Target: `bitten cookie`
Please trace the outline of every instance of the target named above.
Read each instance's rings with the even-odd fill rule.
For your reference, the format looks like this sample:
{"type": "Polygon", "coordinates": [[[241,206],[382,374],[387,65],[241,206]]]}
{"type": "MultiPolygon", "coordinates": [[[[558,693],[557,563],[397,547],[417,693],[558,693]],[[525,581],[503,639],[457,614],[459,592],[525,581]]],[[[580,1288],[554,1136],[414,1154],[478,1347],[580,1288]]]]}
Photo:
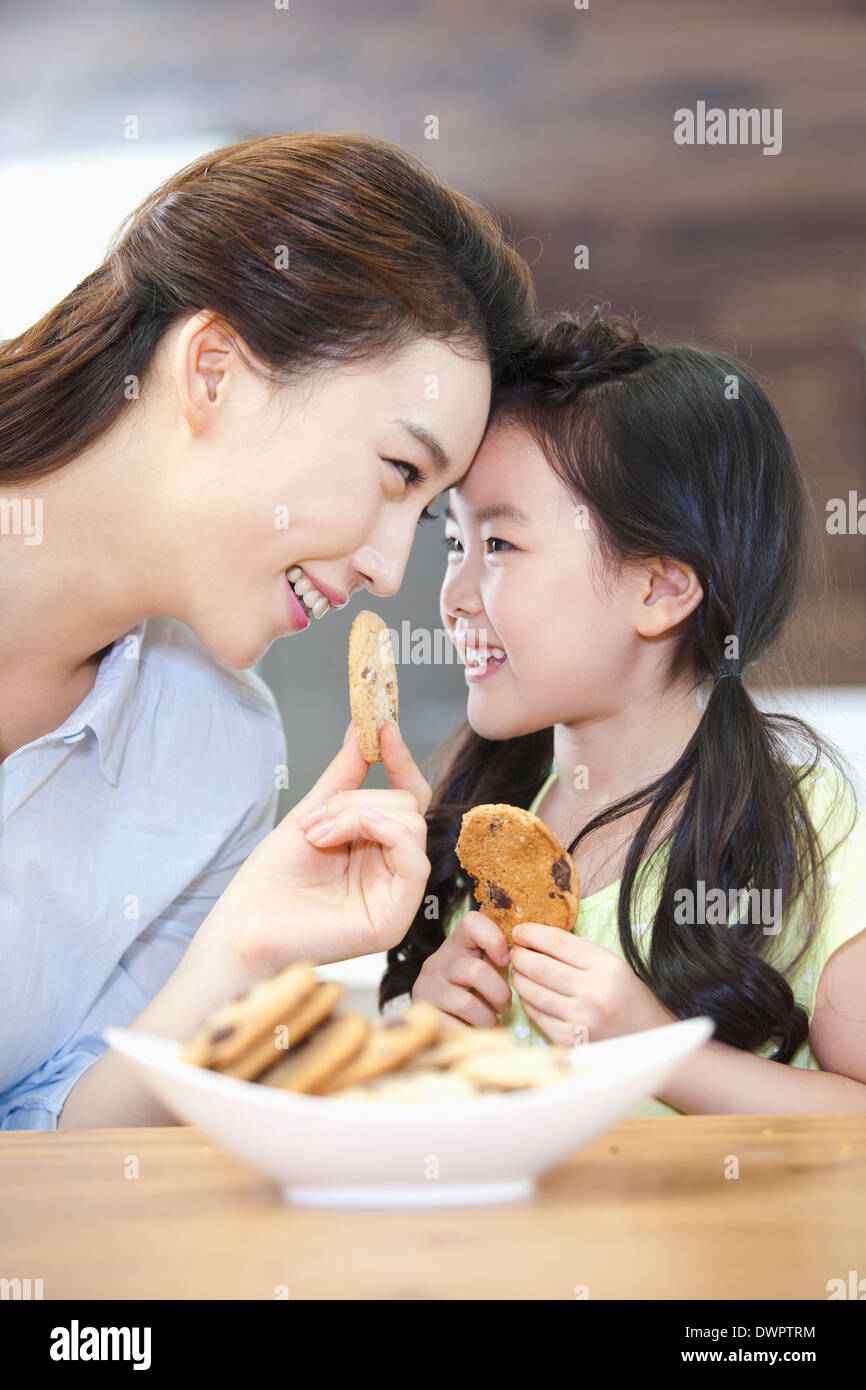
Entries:
{"type": "Polygon", "coordinates": [[[510,946],[512,929],[523,921],[540,923],[571,931],[576,923],[579,909],[579,878],[573,862],[555,834],[540,818],[524,809],[504,804],[478,805],[464,814],[456,849],[457,857],[474,884],[474,893],[480,911],[500,926],[510,946]]]}
{"type": "Polygon", "coordinates": [[[382,618],[372,611],[362,610],[357,614],[350,632],[348,664],[350,705],[358,743],[362,755],[370,765],[382,761],[378,733],[386,722],[398,720],[398,689],[397,676],[388,629],[382,618]]]}
{"type": "Polygon", "coordinates": [[[361,1050],[343,1067],[329,1079],[326,1089],[328,1095],[343,1089],[360,1085],[372,1079],[397,1070],[412,1057],[432,1044],[439,1035],[441,1016],[439,1010],[423,1001],[412,1004],[397,1018],[372,1026],[361,1050]]]}
{"type": "Polygon", "coordinates": [[[306,963],[296,963],[272,978],[258,983],[249,991],[217,1009],[189,1041],[180,1059],[193,1065],[223,1070],[266,1040],[271,1047],[273,1028],[287,1022],[300,1004],[316,991],[317,981],[313,966],[306,963]]]}

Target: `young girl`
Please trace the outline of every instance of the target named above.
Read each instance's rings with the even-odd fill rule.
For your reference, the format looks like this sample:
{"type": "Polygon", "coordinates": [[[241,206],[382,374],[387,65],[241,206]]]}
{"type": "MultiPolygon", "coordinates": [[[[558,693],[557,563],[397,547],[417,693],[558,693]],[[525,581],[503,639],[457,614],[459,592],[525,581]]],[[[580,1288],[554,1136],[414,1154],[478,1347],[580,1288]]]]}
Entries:
{"type": "Polygon", "coordinates": [[[701,1014],[714,1018],[715,1033],[656,1098],[633,1113],[866,1111],[866,917],[858,887],[865,826],[839,753],[798,718],[761,713],[741,678],[774,644],[815,572],[819,551],[803,478],[777,415],[753,376],[738,363],[689,347],[660,349],[641,340],[634,322],[595,313],[584,323],[564,316],[541,332],[495,412],[471,470],[451,495],[447,516],[448,565],[441,596],[442,620],[466,662],[468,717],[428,807],[429,892],[401,945],[390,951],[379,1004],[406,993],[429,1000],[465,1026],[503,1023],[528,1044],[593,1042],[701,1014]],[[510,956],[500,928],[476,910],[454,851],[464,810],[496,801],[525,807],[541,816],[570,850],[581,878],[581,909],[573,934],[531,922],[516,929],[510,956]],[[500,970],[510,958],[511,989],[500,970]]]}

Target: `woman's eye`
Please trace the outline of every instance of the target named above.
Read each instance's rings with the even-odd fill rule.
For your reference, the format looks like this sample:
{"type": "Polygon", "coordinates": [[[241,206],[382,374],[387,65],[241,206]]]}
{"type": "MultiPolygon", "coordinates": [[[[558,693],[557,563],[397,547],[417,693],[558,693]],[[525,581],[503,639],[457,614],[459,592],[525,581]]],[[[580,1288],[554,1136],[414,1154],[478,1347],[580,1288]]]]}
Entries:
{"type": "MultiPolygon", "coordinates": [[[[487,545],[495,545],[513,550],[515,547],[510,543],[500,538],[494,537],[488,537],[485,543],[487,545]]],[[[498,553],[496,550],[491,553],[498,553]]]]}
{"type": "Polygon", "coordinates": [[[456,548],[460,546],[460,541],[455,537],[446,535],[442,538],[445,545],[449,551],[456,552],[456,548]]]}
{"type": "MultiPolygon", "coordinates": [[[[400,470],[408,470],[402,475],[411,488],[426,480],[424,476],[416,466],[403,460],[388,459],[384,461],[391,463],[400,470]]],[[[439,515],[433,513],[425,506],[418,519],[419,525],[429,521],[438,519],[439,515]]]]}
{"type": "Polygon", "coordinates": [[[416,486],[422,479],[422,475],[419,469],[414,465],[406,461],[393,459],[386,459],[385,461],[390,463],[399,469],[405,469],[409,471],[402,475],[410,486],[416,486]]]}

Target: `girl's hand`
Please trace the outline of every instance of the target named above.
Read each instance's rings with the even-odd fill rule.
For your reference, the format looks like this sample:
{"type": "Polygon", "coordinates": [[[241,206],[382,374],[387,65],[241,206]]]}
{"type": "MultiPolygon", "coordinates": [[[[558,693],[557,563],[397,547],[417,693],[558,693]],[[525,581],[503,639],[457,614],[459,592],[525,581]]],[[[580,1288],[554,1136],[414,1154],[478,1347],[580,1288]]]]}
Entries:
{"type": "Polygon", "coordinates": [[[360,790],[369,769],[358,748],[351,722],[341,749],[308,795],[271,831],[246,860],[195,937],[202,950],[226,962],[238,985],[274,974],[297,959],[325,963],[385,950],[401,941],[423,897],[431,868],[426,855],[426,810],[432,793],[395,725],[384,727],[380,743],[391,788],[360,790]],[[316,820],[309,814],[325,808],[316,820]]]}
{"type": "Polygon", "coordinates": [[[620,956],[600,945],[560,929],[533,923],[524,923],[512,930],[512,983],[529,1018],[554,1043],[572,1047],[576,1042],[592,1042],[640,1031],[677,1021],[620,956]]]}
{"type": "Polygon", "coordinates": [[[412,1001],[422,999],[433,1004],[444,1013],[465,1024],[476,1026],[495,1026],[498,1022],[496,1015],[511,1004],[511,990],[500,972],[508,965],[509,949],[504,934],[492,920],[476,910],[465,915],[437,951],[425,960],[412,990],[412,1001]]]}

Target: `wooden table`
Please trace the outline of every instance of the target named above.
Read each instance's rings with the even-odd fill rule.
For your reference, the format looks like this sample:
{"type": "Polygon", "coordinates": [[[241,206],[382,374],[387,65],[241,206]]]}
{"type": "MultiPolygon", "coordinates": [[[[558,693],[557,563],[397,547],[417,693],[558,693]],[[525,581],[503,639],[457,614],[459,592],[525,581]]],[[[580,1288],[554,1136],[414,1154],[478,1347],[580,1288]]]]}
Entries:
{"type": "Polygon", "coordinates": [[[290,1299],[518,1298],[573,1300],[582,1286],[590,1299],[827,1299],[827,1280],[866,1274],[866,1116],[701,1116],[628,1119],[548,1175],[534,1200],[523,1205],[416,1212],[332,1212],[290,1208],[273,1186],[216,1149],[195,1127],[0,1134],[0,1276],[43,1279],[43,1298],[275,1299],[283,1289],[290,1299]]]}

